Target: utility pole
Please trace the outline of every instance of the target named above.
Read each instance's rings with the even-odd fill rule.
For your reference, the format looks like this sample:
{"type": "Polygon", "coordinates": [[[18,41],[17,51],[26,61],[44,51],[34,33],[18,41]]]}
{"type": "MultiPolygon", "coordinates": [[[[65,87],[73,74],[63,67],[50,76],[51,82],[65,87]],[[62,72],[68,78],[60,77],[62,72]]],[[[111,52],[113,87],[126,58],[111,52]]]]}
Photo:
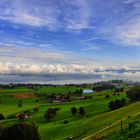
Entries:
{"type": "Polygon", "coordinates": [[[123,127],[122,118],[121,121],[121,132],[123,132],[123,127]]]}

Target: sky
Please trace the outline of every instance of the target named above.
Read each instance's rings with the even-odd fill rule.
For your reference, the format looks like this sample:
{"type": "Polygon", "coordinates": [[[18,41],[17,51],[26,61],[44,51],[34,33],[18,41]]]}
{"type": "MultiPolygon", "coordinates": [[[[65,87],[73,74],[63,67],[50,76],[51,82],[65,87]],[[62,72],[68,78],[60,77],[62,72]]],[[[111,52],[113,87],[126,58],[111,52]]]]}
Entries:
{"type": "Polygon", "coordinates": [[[67,81],[71,82],[75,81],[89,82],[87,81],[93,82],[98,80],[113,79],[123,79],[140,81],[140,0],[12,0],[0,0],[0,83],[11,82],[41,82],[52,83],[57,81],[67,83],[67,81]]]}

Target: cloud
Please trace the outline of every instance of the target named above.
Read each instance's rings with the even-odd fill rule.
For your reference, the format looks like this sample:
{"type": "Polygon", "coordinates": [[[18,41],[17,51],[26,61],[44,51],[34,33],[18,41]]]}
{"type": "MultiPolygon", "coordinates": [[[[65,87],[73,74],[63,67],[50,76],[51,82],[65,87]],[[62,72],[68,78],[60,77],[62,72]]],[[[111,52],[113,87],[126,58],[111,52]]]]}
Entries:
{"type": "Polygon", "coordinates": [[[140,29],[139,31],[140,27],[140,17],[138,23],[136,20],[134,23],[127,25],[122,26],[117,28],[118,29],[117,33],[118,35],[118,39],[120,40],[123,45],[128,46],[140,46],[140,29]]]}
{"type": "Polygon", "coordinates": [[[50,30],[64,29],[65,30],[79,30],[89,28],[91,28],[90,23],[90,13],[91,15],[89,4],[90,3],[85,0],[76,0],[68,1],[70,0],[60,1],[55,0],[51,1],[41,1],[37,0],[34,2],[33,0],[29,1],[25,0],[18,1],[18,0],[13,1],[7,0],[2,0],[0,4],[0,9],[1,7],[0,14],[0,18],[1,20],[5,20],[15,24],[26,25],[36,27],[46,27],[50,30]],[[5,5],[9,4],[8,5],[8,6],[5,5]]]}
{"type": "MultiPolygon", "coordinates": [[[[46,64],[44,63],[51,64],[83,64],[90,65],[88,64],[97,65],[98,65],[99,61],[101,65],[101,60],[95,59],[92,58],[92,59],[85,57],[79,56],[78,55],[67,51],[63,51],[57,50],[58,51],[51,50],[48,48],[46,48],[46,44],[38,45],[41,47],[25,47],[13,46],[9,46],[10,44],[8,45],[1,45],[0,48],[0,58],[1,62],[7,62],[9,61],[13,63],[28,63],[33,64],[31,63],[40,64],[46,64]],[[45,45],[45,47],[43,46],[45,45]],[[92,63],[91,61],[92,60],[92,63]]],[[[49,47],[49,44],[48,45],[49,47]]]]}
{"type": "Polygon", "coordinates": [[[87,0],[63,0],[59,1],[55,0],[49,1],[41,0],[43,1],[35,0],[35,2],[32,0],[29,1],[25,0],[18,1],[18,0],[11,1],[9,0],[2,0],[0,4],[0,19],[7,21],[16,25],[12,26],[18,28],[17,25],[24,25],[33,27],[37,27],[47,29],[51,31],[57,31],[59,30],[75,32],[80,31],[87,29],[95,36],[90,38],[86,40],[92,41],[96,41],[96,39],[103,39],[111,42],[116,44],[120,43],[123,46],[140,46],[140,37],[139,39],[140,33],[139,29],[140,27],[140,2],[137,0],[110,1],[110,6],[102,0],[97,1],[87,0]],[[7,5],[8,2],[8,7],[7,5]]]}
{"type": "Polygon", "coordinates": [[[13,0],[15,1],[7,0],[1,0],[0,5],[0,25],[1,29],[0,34],[0,73],[5,74],[15,74],[38,74],[40,73],[45,74],[47,73],[52,74],[63,73],[100,75],[100,77],[130,77],[137,78],[139,74],[140,64],[137,57],[139,55],[137,49],[140,45],[140,4],[139,0],[108,0],[108,2],[101,0],[49,0],[13,0]],[[128,58],[131,50],[137,53],[137,55],[128,58]],[[138,47],[133,49],[120,47],[133,46],[138,47]],[[94,56],[106,59],[95,59],[94,56]],[[113,49],[113,46],[117,50],[116,53],[113,49]],[[125,61],[124,58],[130,59],[125,61]],[[88,51],[90,55],[86,55],[88,51]],[[118,56],[124,57],[120,59],[118,56]],[[128,50],[128,52],[122,52],[128,50]],[[77,34],[72,34],[76,32],[77,34]]]}
{"type": "MultiPolygon", "coordinates": [[[[69,82],[75,83],[73,82],[78,83],[78,79],[80,79],[80,82],[91,82],[99,80],[112,79],[133,79],[138,80],[140,72],[140,66],[138,63],[137,66],[136,66],[125,63],[125,66],[123,63],[119,63],[119,65],[115,62],[110,62],[105,60],[101,60],[79,56],[72,53],[57,51],[58,52],[41,49],[25,47],[2,46],[1,46],[0,47],[0,77],[2,77],[4,83],[5,82],[30,82],[37,82],[37,83],[41,80],[45,82],[44,75],[47,79],[53,75],[53,79],[54,80],[50,79],[49,83],[59,83],[62,79],[62,83],[71,83],[69,82]],[[9,77],[9,81],[7,81],[7,77],[9,77]],[[35,76],[32,75],[37,75],[35,76]]],[[[0,80],[1,83],[3,81],[1,80],[0,80]]]]}
{"type": "Polygon", "coordinates": [[[82,49],[82,51],[94,51],[100,49],[100,47],[96,46],[92,45],[94,46],[88,46],[82,49]]]}
{"type": "Polygon", "coordinates": [[[126,2],[128,3],[129,5],[130,3],[133,8],[133,10],[127,13],[127,14],[124,18],[124,19],[123,23],[120,24],[116,26],[116,34],[115,32],[116,38],[118,38],[120,40],[123,45],[128,46],[140,46],[140,29],[139,31],[140,27],[140,2],[138,1],[133,1],[135,0],[131,1],[130,0],[126,2]]]}
{"type": "Polygon", "coordinates": [[[7,83],[11,82],[22,83],[22,82],[27,83],[49,83],[53,84],[80,83],[91,83],[104,80],[118,79],[139,81],[140,79],[140,70],[131,70],[130,68],[126,69],[117,67],[113,67],[111,68],[90,66],[74,64],[66,65],[68,64],[45,64],[41,65],[33,64],[23,64],[6,62],[4,63],[0,63],[0,83],[7,83]]]}
{"type": "Polygon", "coordinates": [[[135,72],[139,71],[139,65],[138,67],[130,66],[126,64],[125,63],[125,67],[123,64],[117,65],[117,63],[113,62],[105,62],[105,60],[101,60],[90,58],[78,56],[74,54],[71,53],[50,51],[42,49],[35,48],[6,46],[1,46],[0,49],[0,61],[1,59],[0,66],[0,73],[3,74],[19,74],[17,73],[25,74],[23,73],[30,74],[36,74],[57,73],[79,73],[88,74],[86,73],[93,74],[116,74],[114,73],[120,74],[126,72],[135,72]]]}
{"type": "Polygon", "coordinates": [[[100,38],[107,40],[113,43],[113,44],[120,45],[124,47],[128,47],[126,46],[133,47],[139,47],[140,45],[140,9],[140,1],[134,0],[124,0],[123,3],[124,4],[119,4],[120,6],[117,10],[118,13],[115,18],[115,14],[113,19],[112,15],[111,14],[112,19],[107,19],[106,23],[103,23],[102,27],[98,30],[101,33],[99,34],[100,38]],[[104,36],[100,36],[102,34],[104,36]],[[119,19],[118,17],[119,14],[119,19]]]}
{"type": "Polygon", "coordinates": [[[0,5],[2,11],[0,15],[0,19],[9,21],[9,22],[17,24],[33,26],[41,27],[42,26],[46,26],[50,29],[53,29],[57,24],[57,19],[53,10],[46,5],[46,8],[42,7],[38,7],[37,4],[34,4],[33,1],[31,1],[32,3],[27,2],[26,0],[24,2],[23,0],[19,1],[18,0],[12,1],[6,0],[8,1],[2,1],[0,5]],[[8,7],[4,5],[7,5],[7,2],[9,6],[8,7]]]}

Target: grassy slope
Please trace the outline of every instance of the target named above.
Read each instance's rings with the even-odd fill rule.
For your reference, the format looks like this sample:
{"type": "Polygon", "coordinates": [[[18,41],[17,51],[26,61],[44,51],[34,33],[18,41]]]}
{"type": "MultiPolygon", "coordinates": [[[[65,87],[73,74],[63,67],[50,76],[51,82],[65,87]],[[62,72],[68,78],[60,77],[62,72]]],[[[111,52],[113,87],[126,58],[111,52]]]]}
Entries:
{"type": "MultiPolygon", "coordinates": [[[[140,111],[139,106],[140,106],[140,102],[135,103],[130,105],[114,111],[108,112],[108,102],[113,99],[116,99],[121,98],[127,96],[123,93],[119,94],[121,95],[112,96],[112,94],[114,93],[110,90],[97,93],[93,93],[94,97],[90,100],[78,101],[68,102],[70,103],[54,104],[44,103],[43,101],[39,101],[39,103],[35,103],[35,99],[30,98],[28,99],[23,99],[23,107],[19,108],[17,106],[19,99],[14,98],[12,95],[14,93],[23,93],[27,92],[32,93],[32,91],[28,89],[24,88],[19,88],[21,89],[7,90],[1,90],[0,93],[0,100],[2,100],[2,104],[0,104],[0,113],[2,113],[6,116],[10,114],[13,114],[24,110],[31,109],[35,106],[40,106],[40,108],[39,112],[35,113],[32,118],[25,120],[27,122],[31,122],[35,121],[38,125],[42,140],[62,140],[69,136],[75,136],[79,135],[81,136],[77,139],[81,139],[92,134],[97,134],[93,136],[95,137],[99,137],[104,135],[105,136],[117,130],[120,130],[120,123],[118,123],[104,130],[105,131],[97,132],[99,131],[114,123],[118,121],[122,118],[127,118],[127,116],[132,115],[140,111]],[[46,122],[43,116],[44,113],[48,107],[58,107],[62,109],[56,114],[56,115],[51,122],[46,122]],[[74,106],[78,108],[81,106],[85,107],[86,112],[86,116],[82,117],[76,116],[78,117],[73,117],[70,112],[70,107],[74,106]],[[105,98],[106,93],[107,94],[111,95],[110,99],[105,99],[105,98]],[[69,123],[67,124],[63,124],[64,119],[69,121],[69,123]]],[[[49,88],[44,88],[40,89],[41,94],[42,93],[63,93],[66,89],[66,87],[61,86],[63,87],[49,88]]],[[[2,122],[3,126],[6,126],[20,121],[16,119],[7,119],[3,121],[2,122]]],[[[129,120],[127,119],[123,121],[124,125],[124,126],[128,124],[129,120]]],[[[70,86],[69,90],[75,90],[75,88],[70,86]]],[[[87,138],[90,139],[92,138],[87,138]]]]}
{"type": "MultiPolygon", "coordinates": [[[[118,130],[120,130],[120,122],[122,118],[123,120],[123,125],[124,127],[127,126],[130,120],[128,117],[129,116],[133,117],[132,118],[136,117],[140,115],[140,111],[139,106],[140,106],[140,102],[135,102],[137,103],[134,103],[130,105],[124,107],[120,109],[106,113],[96,116],[93,120],[93,118],[90,120],[91,124],[94,123],[94,128],[98,127],[96,128],[98,129],[95,129],[92,133],[94,134],[92,134],[83,140],[90,140],[94,138],[99,138],[103,136],[106,136],[118,130]],[[115,123],[114,124],[114,125],[111,124],[115,123]],[[103,130],[103,131],[100,130],[104,129],[103,130]],[[110,127],[107,126],[112,126],[110,127]],[[98,131],[100,132],[97,132],[98,131]]],[[[91,130],[90,128],[89,130],[91,130]]]]}
{"type": "MultiPolygon", "coordinates": [[[[37,105],[41,107],[40,108],[39,112],[33,115],[33,118],[25,120],[29,122],[35,121],[39,127],[39,129],[42,139],[43,140],[49,139],[50,140],[59,140],[64,139],[69,136],[75,136],[80,135],[80,139],[81,138],[94,132],[107,125],[105,122],[105,124],[100,121],[105,118],[103,112],[104,113],[108,111],[108,102],[113,99],[125,97],[125,94],[121,94],[117,96],[112,96],[108,99],[105,99],[105,94],[109,94],[111,95],[114,93],[111,91],[103,91],[105,92],[96,93],[93,98],[94,99],[82,101],[76,101],[68,103],[56,104],[47,104],[42,102],[36,103],[35,103],[34,99],[24,99],[23,102],[23,107],[19,109],[17,106],[17,99],[13,98],[12,99],[8,92],[5,93],[7,94],[0,94],[3,95],[7,95],[5,96],[1,96],[7,100],[4,104],[0,105],[1,112],[5,115],[11,114],[14,113],[31,108],[32,108],[37,105]],[[61,111],[57,113],[57,114],[54,119],[50,122],[46,122],[43,116],[44,113],[48,107],[60,107],[61,111]],[[70,107],[74,106],[78,108],[82,106],[85,108],[86,112],[86,116],[84,117],[73,117],[70,112],[70,107]],[[69,123],[67,124],[63,124],[64,119],[69,121],[69,123]],[[99,116],[102,115],[103,114],[103,116],[99,116]],[[55,134],[55,135],[52,134],[56,133],[55,134]]],[[[2,125],[6,125],[18,122],[20,122],[16,119],[12,120],[4,120],[2,125]]],[[[59,91],[63,92],[62,91],[63,87],[59,91]]],[[[56,93],[57,89],[56,87],[55,91],[56,93]]],[[[15,92],[11,92],[12,95],[15,92]]]]}
{"type": "MultiPolygon", "coordinates": [[[[136,116],[133,116],[135,117],[129,119],[129,121],[127,121],[127,125],[125,122],[125,126],[126,126],[124,129],[123,127],[123,131],[119,131],[115,132],[108,136],[105,140],[115,140],[113,139],[117,140],[115,139],[119,140],[123,140],[134,139],[132,140],[136,139],[136,140],[140,139],[140,122],[139,117],[140,119],[140,114],[136,116]],[[133,126],[130,130],[129,125],[130,123],[134,123],[136,125],[134,126],[133,126]]],[[[124,123],[123,126],[124,127],[124,123]]]]}
{"type": "Polygon", "coordinates": [[[35,103],[35,99],[31,98],[25,99],[18,99],[13,96],[13,94],[29,93],[29,94],[33,92],[30,89],[26,88],[17,88],[19,89],[14,89],[0,90],[0,100],[2,103],[0,105],[0,113],[4,114],[5,116],[16,113],[17,112],[21,112],[19,111],[26,110],[32,108],[37,105],[39,104],[37,103],[35,103]],[[17,107],[19,100],[22,100],[23,104],[23,107],[19,108],[20,107],[17,107]]]}

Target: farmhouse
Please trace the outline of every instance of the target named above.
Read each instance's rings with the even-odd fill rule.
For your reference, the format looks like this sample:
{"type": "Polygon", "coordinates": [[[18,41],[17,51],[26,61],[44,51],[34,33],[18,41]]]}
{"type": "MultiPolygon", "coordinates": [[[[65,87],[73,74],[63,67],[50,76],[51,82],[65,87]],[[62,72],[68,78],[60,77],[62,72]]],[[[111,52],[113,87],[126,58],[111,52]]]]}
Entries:
{"type": "Polygon", "coordinates": [[[48,101],[49,100],[53,103],[67,102],[70,101],[70,97],[69,96],[65,96],[62,94],[54,94],[52,95],[51,95],[48,97],[48,101]]]}

